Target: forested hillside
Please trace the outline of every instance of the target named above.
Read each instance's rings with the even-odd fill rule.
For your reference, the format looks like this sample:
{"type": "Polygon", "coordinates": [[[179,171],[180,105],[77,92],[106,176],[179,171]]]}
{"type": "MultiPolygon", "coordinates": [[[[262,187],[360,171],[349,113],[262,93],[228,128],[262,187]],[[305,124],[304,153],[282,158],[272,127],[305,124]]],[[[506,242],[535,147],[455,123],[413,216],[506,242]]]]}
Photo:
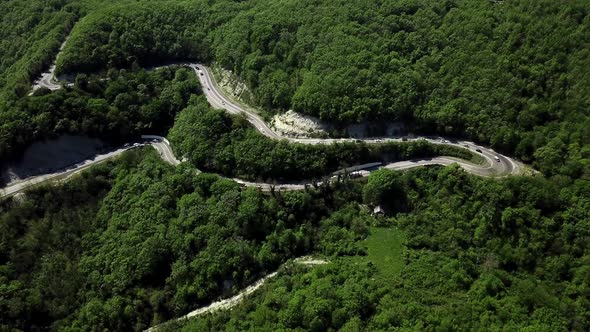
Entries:
{"type": "Polygon", "coordinates": [[[324,145],[293,144],[285,140],[279,141],[271,139],[257,132],[243,117],[230,115],[220,110],[211,109],[204,98],[195,98],[190,105],[178,115],[173,128],[169,131],[169,138],[177,154],[184,157],[197,168],[207,171],[249,180],[275,182],[329,178],[333,172],[350,166],[381,161],[386,163],[417,158],[426,158],[438,156],[454,156],[462,159],[480,161],[480,159],[468,150],[446,145],[431,144],[424,141],[376,144],[343,143],[324,145]]]}
{"type": "Polygon", "coordinates": [[[9,200],[2,203],[0,262],[2,326],[28,329],[45,326],[57,330],[90,330],[92,326],[114,330],[139,330],[180,315],[223,294],[228,296],[288,259],[313,252],[329,256],[332,264],[307,272],[300,268],[281,270],[279,277],[238,308],[167,328],[171,330],[272,330],[282,329],[371,331],[397,327],[412,329],[431,329],[442,326],[451,329],[529,329],[545,331],[568,330],[583,331],[589,329],[588,276],[590,201],[588,182],[581,179],[567,185],[541,178],[482,179],[468,175],[458,167],[420,169],[404,173],[383,170],[372,174],[364,186],[352,181],[302,192],[264,194],[213,175],[197,175],[189,164],[175,169],[162,163],[153,151],[129,154],[115,164],[101,166],[63,186],[34,190],[23,200],[9,200]],[[377,268],[374,253],[369,252],[369,263],[358,261],[367,252],[362,241],[369,233],[369,227],[385,227],[404,234],[404,250],[393,272],[377,268]],[[358,204],[383,205],[389,217],[374,219],[358,204]]]}
{"type": "MultiPolygon", "coordinates": [[[[399,328],[403,330],[463,330],[586,331],[590,325],[588,294],[590,287],[589,271],[590,203],[587,181],[580,181],[566,189],[559,190],[555,183],[541,178],[517,178],[501,181],[477,178],[466,174],[456,166],[443,169],[416,169],[404,174],[384,170],[372,174],[363,190],[364,203],[382,204],[393,217],[381,221],[380,226],[405,234],[405,246],[399,273],[387,274],[369,254],[369,263],[359,263],[358,256],[346,257],[351,253],[337,252],[330,266],[284,271],[277,279],[264,286],[263,291],[236,308],[189,321],[169,325],[166,331],[264,331],[289,330],[324,331],[378,331],[399,328]]],[[[395,246],[393,239],[385,247],[395,246]]]]}
{"type": "Polygon", "coordinates": [[[65,8],[66,1],[36,1],[3,1],[0,5],[1,20],[0,31],[0,99],[3,105],[6,97],[11,98],[22,96],[28,91],[30,82],[45,68],[52,62],[60,45],[72,28],[76,20],[76,14],[72,12],[72,8],[65,8]]]}
{"type": "Polygon", "coordinates": [[[77,21],[88,13],[112,3],[135,3],[131,0],[32,0],[28,1],[12,0],[7,0],[0,3],[0,109],[0,116],[9,109],[3,109],[6,103],[24,95],[29,91],[31,81],[37,78],[42,71],[47,69],[53,60],[61,44],[66,38],[77,21]]]}
{"type": "Polygon", "coordinates": [[[178,159],[185,161],[175,167],[166,164],[151,148],[136,149],[63,181],[33,188],[22,195],[0,199],[0,331],[141,331],[223,297],[229,297],[291,259],[308,254],[321,255],[331,262],[326,266],[288,266],[280,269],[276,278],[232,310],[169,325],[167,330],[202,331],[340,330],[345,331],[414,330],[590,331],[590,2],[585,0],[393,0],[98,0],[7,0],[0,2],[0,166],[35,141],[67,134],[90,136],[121,145],[147,133],[167,136],[178,159]],[[370,145],[362,143],[303,145],[274,140],[260,134],[245,118],[210,108],[192,70],[179,66],[153,67],[188,61],[213,63],[236,73],[251,89],[257,106],[267,114],[293,109],[340,125],[365,121],[402,121],[411,132],[474,140],[520,160],[539,170],[532,175],[489,178],[473,177],[457,166],[421,168],[403,172],[377,170],[367,179],[340,178],[332,183],[292,192],[266,191],[244,188],[220,175],[267,182],[325,178],[339,168],[360,163],[446,155],[473,159],[469,150],[415,142],[370,145]],[[49,66],[67,35],[68,43],[57,61],[58,72],[73,75],[75,83],[53,92],[43,88],[30,95],[32,81],[49,66]],[[384,208],[383,216],[370,214],[376,206],[384,208]]]}
{"type": "Polygon", "coordinates": [[[0,329],[15,328],[26,330],[45,328],[70,331],[93,330],[139,331],[184,313],[221,295],[229,295],[275,269],[284,261],[315,251],[331,254],[336,251],[351,253],[351,248],[359,247],[354,241],[365,236],[370,217],[351,202],[360,198],[360,186],[350,183],[316,190],[268,195],[252,189],[242,190],[237,183],[207,174],[196,175],[192,167],[173,168],[163,163],[152,149],[138,153],[130,153],[116,163],[100,166],[62,186],[37,189],[28,194],[24,200],[4,200],[0,207],[0,329]],[[338,223],[325,222],[330,213],[344,209],[338,223]]]}
{"type": "Polygon", "coordinates": [[[259,106],[273,110],[294,110],[338,122],[353,122],[369,119],[396,119],[405,121],[419,131],[467,137],[484,142],[527,161],[534,161],[536,166],[546,173],[555,174],[560,167],[574,177],[584,174],[581,158],[588,158],[588,152],[584,145],[590,138],[587,130],[590,84],[586,70],[590,67],[589,2],[571,1],[565,4],[547,0],[539,1],[522,0],[505,2],[456,0],[386,1],[283,1],[258,0],[236,3],[217,2],[203,11],[200,1],[181,2],[151,12],[152,4],[135,6],[121,10],[103,10],[84,19],[73,32],[72,41],[60,61],[61,71],[98,70],[132,63],[184,57],[204,61],[213,60],[241,76],[252,90],[259,106]],[[164,29],[151,29],[153,25],[163,25],[164,29]]]}
{"type": "Polygon", "coordinates": [[[87,75],[80,75],[73,86],[53,92],[43,88],[36,91],[34,95],[21,98],[13,103],[10,114],[20,115],[12,121],[3,125],[3,140],[0,140],[0,159],[6,158],[22,149],[32,142],[64,134],[85,135],[101,138],[112,143],[119,143],[137,138],[143,134],[165,134],[172,125],[176,114],[186,107],[192,94],[199,92],[199,87],[196,79],[189,69],[177,67],[168,67],[148,72],[141,70],[132,72],[112,70],[108,73],[108,81],[94,78],[89,81],[87,75]]]}
{"type": "MultiPolygon", "coordinates": [[[[547,0],[538,1],[520,0],[503,2],[455,0],[443,1],[431,0],[386,2],[376,1],[284,1],[259,0],[240,2],[187,0],[169,1],[116,2],[114,6],[103,6],[62,2],[43,8],[38,29],[55,25],[53,37],[44,34],[43,44],[35,45],[20,42],[13,37],[2,39],[7,45],[1,75],[7,86],[22,85],[4,98],[10,102],[27,91],[24,85],[47,64],[75,19],[89,11],[74,28],[64,53],[58,60],[58,71],[72,73],[105,71],[109,68],[128,68],[180,60],[214,61],[238,74],[252,90],[258,105],[271,111],[290,109],[316,115],[328,120],[347,123],[370,119],[395,119],[404,121],[416,131],[460,136],[483,142],[533,164],[546,174],[566,173],[572,177],[586,176],[589,134],[587,130],[590,84],[586,70],[590,67],[589,2],[578,0],[563,4],[547,0]],[[13,64],[19,51],[15,48],[43,53],[38,56],[24,56],[22,65],[13,64]]],[[[24,113],[4,108],[0,113],[2,117],[2,140],[11,140],[24,113]]],[[[10,1],[4,5],[15,7],[3,22],[11,22],[23,14],[40,10],[40,4],[18,5],[10,1]]],[[[3,31],[15,37],[19,30],[7,28],[3,31]]]]}
{"type": "Polygon", "coordinates": [[[68,52],[58,59],[58,66],[59,72],[73,73],[86,72],[94,72],[108,68],[127,68],[133,65],[147,66],[157,63],[165,63],[177,60],[198,59],[207,60],[208,50],[205,31],[208,21],[205,15],[207,6],[203,3],[196,2],[193,6],[182,5],[177,2],[165,1],[133,6],[113,6],[84,18],[73,32],[69,41],[68,52]]]}

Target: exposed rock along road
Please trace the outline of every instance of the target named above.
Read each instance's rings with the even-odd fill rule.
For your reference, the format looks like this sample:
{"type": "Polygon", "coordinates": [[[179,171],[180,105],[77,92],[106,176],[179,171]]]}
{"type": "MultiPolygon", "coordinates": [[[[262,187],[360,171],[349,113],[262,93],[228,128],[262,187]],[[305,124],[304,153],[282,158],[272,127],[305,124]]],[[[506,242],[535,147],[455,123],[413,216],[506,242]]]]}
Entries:
{"type": "MultiPolygon", "coordinates": [[[[481,176],[504,176],[512,174],[519,174],[522,170],[522,165],[509,157],[497,153],[493,150],[468,141],[450,141],[440,138],[419,137],[405,139],[409,141],[423,139],[434,144],[445,144],[472,150],[478,149],[485,160],[485,165],[478,165],[468,162],[443,156],[434,158],[403,161],[387,164],[384,168],[395,170],[402,170],[420,166],[457,164],[470,173],[481,176]]],[[[368,144],[403,141],[403,138],[355,139],[308,139],[284,137],[276,134],[254,110],[242,106],[225,95],[216,83],[208,67],[198,64],[187,64],[195,72],[200,81],[208,102],[214,107],[224,109],[233,114],[244,114],[250,123],[262,134],[273,139],[285,139],[292,143],[311,144],[330,144],[340,142],[354,142],[361,141],[368,144]]],[[[10,183],[7,187],[0,189],[0,197],[13,195],[37,184],[53,180],[64,180],[94,165],[119,155],[135,147],[148,144],[155,148],[163,160],[174,166],[178,165],[181,161],[176,158],[168,142],[164,137],[145,137],[146,143],[126,146],[82,162],[62,171],[32,177],[10,183]]],[[[233,307],[249,294],[253,292],[261,286],[269,279],[275,276],[277,271],[264,277],[242,291],[234,297],[216,302],[206,307],[200,308],[180,318],[189,318],[205,313],[233,307]]],[[[53,90],[59,90],[62,86],[55,77],[55,63],[48,72],[42,74],[41,78],[34,83],[33,90],[43,87],[53,90]]],[[[237,179],[233,179],[240,184],[269,190],[273,187],[280,190],[297,190],[304,189],[308,184],[272,184],[248,182],[237,179]]],[[[321,260],[310,260],[307,264],[312,265],[326,263],[321,260]]],[[[147,331],[152,331],[159,326],[154,326],[147,331]]],[[[359,175],[366,176],[369,172],[363,172],[359,175]]],[[[65,41],[60,50],[64,48],[65,41]]]]}
{"type": "MultiPolygon", "coordinates": [[[[493,150],[469,141],[450,141],[442,138],[422,137],[410,138],[390,137],[363,139],[329,139],[307,138],[295,138],[280,136],[252,109],[241,105],[230,98],[220,89],[208,67],[200,64],[186,64],[195,72],[202,86],[202,90],[211,106],[225,110],[232,114],[244,114],[249,122],[262,134],[273,139],[284,139],[292,143],[311,144],[331,144],[341,142],[363,142],[367,144],[376,144],[388,142],[394,142],[424,140],[434,144],[445,144],[471,150],[480,150],[479,154],[485,159],[485,165],[478,165],[462,160],[443,156],[425,159],[419,159],[390,163],[382,167],[394,170],[402,170],[420,166],[457,164],[468,172],[481,176],[503,176],[522,173],[522,165],[511,158],[497,153],[493,150]]],[[[132,146],[118,149],[74,165],[67,169],[58,172],[36,176],[10,183],[4,188],[0,189],[0,197],[12,195],[23,191],[31,186],[47,181],[67,178],[93,165],[114,157],[128,150],[132,146]]],[[[292,183],[275,184],[251,182],[233,179],[244,186],[256,187],[265,190],[301,190],[313,183],[292,183]]],[[[159,153],[163,160],[176,167],[180,162],[174,154],[167,140],[160,138],[154,138],[148,144],[152,145],[159,153]]],[[[55,79],[55,64],[53,64],[48,72],[43,75],[33,86],[34,91],[42,86],[55,91],[63,86],[55,79]]],[[[358,175],[366,176],[368,172],[364,172],[358,175]]]]}
{"type": "Polygon", "coordinates": [[[467,141],[450,141],[443,138],[421,137],[410,138],[396,137],[371,138],[367,139],[354,139],[350,138],[340,139],[294,138],[281,136],[271,129],[255,111],[236,102],[224,94],[214,79],[209,68],[200,64],[189,64],[188,66],[194,70],[201,83],[205,95],[209,103],[214,107],[224,109],[233,114],[244,114],[249,122],[262,134],[273,139],[285,139],[292,143],[311,144],[329,144],[347,142],[363,142],[367,144],[375,144],[389,142],[413,141],[422,139],[434,144],[444,144],[467,149],[472,151],[480,150],[479,154],[485,159],[485,165],[479,165],[447,157],[438,157],[425,160],[413,160],[393,163],[383,166],[390,169],[405,169],[418,166],[433,165],[448,165],[456,162],[467,171],[480,176],[498,176],[521,173],[522,165],[511,158],[500,154],[489,148],[467,141]]]}

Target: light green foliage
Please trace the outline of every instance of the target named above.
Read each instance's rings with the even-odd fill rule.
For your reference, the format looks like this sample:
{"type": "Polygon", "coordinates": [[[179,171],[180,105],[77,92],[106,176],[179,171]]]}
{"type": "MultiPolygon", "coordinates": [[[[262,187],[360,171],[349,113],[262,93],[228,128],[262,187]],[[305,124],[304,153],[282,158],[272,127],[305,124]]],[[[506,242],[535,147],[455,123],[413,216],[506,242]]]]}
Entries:
{"type": "Polygon", "coordinates": [[[378,271],[377,275],[385,282],[390,282],[398,276],[403,266],[402,253],[405,238],[403,234],[399,229],[393,228],[371,227],[369,236],[361,243],[366,249],[367,255],[356,257],[359,261],[366,262],[370,262],[374,264],[378,271]]]}
{"type": "Polygon", "coordinates": [[[362,254],[366,251],[359,245],[358,241],[365,238],[369,232],[368,225],[373,224],[373,219],[364,212],[360,212],[357,204],[347,206],[347,207],[333,214],[328,218],[323,221],[320,230],[321,237],[318,245],[320,249],[324,254],[336,256],[345,256],[362,254]]]}

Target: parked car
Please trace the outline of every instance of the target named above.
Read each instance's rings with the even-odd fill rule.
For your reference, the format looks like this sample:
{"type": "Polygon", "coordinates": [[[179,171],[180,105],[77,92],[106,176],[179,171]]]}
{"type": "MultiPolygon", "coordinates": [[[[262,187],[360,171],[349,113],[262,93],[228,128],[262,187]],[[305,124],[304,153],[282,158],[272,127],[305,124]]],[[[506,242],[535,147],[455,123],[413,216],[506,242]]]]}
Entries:
{"type": "Polygon", "coordinates": [[[482,153],[482,150],[481,149],[477,149],[474,151],[481,153],[482,153]]]}
{"type": "Polygon", "coordinates": [[[500,162],[501,161],[499,157],[498,156],[494,156],[494,159],[498,162],[500,162]]]}

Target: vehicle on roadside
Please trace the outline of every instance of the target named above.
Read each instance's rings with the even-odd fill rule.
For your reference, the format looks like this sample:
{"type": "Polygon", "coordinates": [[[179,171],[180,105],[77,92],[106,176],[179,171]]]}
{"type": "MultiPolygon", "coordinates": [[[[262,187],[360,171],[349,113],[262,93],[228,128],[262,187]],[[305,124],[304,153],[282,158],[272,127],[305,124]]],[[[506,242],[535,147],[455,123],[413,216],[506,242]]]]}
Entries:
{"type": "Polygon", "coordinates": [[[464,145],[465,148],[469,148],[469,145],[465,144],[464,145]]]}
{"type": "Polygon", "coordinates": [[[364,174],[360,171],[354,171],[349,174],[350,179],[351,178],[356,178],[364,176],[362,175],[364,174]]]}
{"type": "Polygon", "coordinates": [[[498,156],[494,156],[494,159],[498,162],[500,162],[501,161],[499,157],[498,156]]]}
{"type": "Polygon", "coordinates": [[[482,153],[482,150],[478,148],[479,149],[474,150],[477,152],[482,153]]]}
{"type": "Polygon", "coordinates": [[[402,137],[402,141],[406,142],[407,140],[408,142],[408,139],[404,137],[403,139],[402,137]]]}

